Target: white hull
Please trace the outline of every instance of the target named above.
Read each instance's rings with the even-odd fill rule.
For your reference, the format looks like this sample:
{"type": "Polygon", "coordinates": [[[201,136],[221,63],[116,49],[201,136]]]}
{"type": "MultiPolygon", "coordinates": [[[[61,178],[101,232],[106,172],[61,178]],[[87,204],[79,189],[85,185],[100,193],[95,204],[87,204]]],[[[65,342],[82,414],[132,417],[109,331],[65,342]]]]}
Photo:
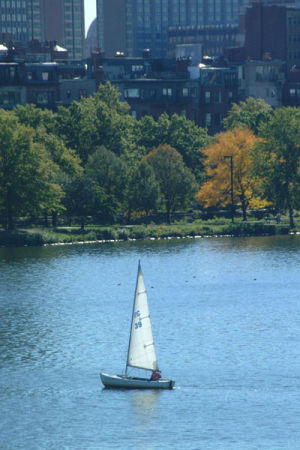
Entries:
{"type": "Polygon", "coordinates": [[[140,389],[173,389],[175,382],[171,380],[165,379],[160,379],[156,381],[151,381],[146,378],[130,377],[122,375],[113,375],[105,373],[100,373],[101,380],[105,387],[112,388],[140,389]]]}

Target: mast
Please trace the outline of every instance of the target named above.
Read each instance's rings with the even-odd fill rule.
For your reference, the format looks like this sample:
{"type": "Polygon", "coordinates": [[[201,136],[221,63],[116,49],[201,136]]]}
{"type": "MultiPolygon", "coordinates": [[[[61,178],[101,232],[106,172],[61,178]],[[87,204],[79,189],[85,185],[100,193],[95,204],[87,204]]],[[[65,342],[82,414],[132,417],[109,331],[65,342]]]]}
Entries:
{"type": "Polygon", "coordinates": [[[139,273],[141,269],[140,260],[138,262],[138,268],[136,281],[136,285],[135,289],[133,305],[132,312],[132,317],[130,327],[130,332],[129,337],[127,354],[126,363],[125,375],[127,376],[128,364],[129,353],[130,347],[131,335],[133,320],[134,318],[135,302],[137,290],[138,285],[139,273]]]}

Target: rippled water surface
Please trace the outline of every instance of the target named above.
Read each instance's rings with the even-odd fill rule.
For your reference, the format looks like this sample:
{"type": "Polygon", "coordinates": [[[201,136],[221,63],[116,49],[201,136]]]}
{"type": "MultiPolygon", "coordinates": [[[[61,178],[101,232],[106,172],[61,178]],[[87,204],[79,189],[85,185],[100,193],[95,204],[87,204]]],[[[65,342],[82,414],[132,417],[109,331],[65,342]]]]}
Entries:
{"type": "Polygon", "coordinates": [[[7,449],[215,449],[300,449],[300,236],[295,237],[198,239],[113,243],[94,245],[12,249],[0,249],[0,449],[7,449]],[[100,369],[117,373],[124,371],[138,259],[141,261],[147,287],[158,358],[163,375],[176,380],[176,389],[172,391],[123,391],[103,390],[99,378],[100,369]]]}

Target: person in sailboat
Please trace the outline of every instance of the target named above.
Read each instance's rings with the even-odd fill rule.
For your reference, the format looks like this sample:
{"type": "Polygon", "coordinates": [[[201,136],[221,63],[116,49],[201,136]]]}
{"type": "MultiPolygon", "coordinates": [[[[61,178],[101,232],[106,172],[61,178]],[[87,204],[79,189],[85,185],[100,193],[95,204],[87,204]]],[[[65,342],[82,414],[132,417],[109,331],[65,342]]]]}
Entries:
{"type": "Polygon", "coordinates": [[[150,381],[156,381],[160,379],[161,378],[161,374],[159,370],[153,370],[151,376],[150,381]]]}

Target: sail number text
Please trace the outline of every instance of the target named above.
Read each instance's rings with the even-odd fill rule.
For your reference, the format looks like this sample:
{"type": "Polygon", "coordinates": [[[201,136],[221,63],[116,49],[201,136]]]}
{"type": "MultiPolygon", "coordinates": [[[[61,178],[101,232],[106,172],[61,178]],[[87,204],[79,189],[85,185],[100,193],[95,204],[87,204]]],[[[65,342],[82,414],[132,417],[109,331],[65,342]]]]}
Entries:
{"type": "Polygon", "coordinates": [[[135,322],[134,326],[135,324],[135,329],[141,328],[142,327],[142,323],[139,319],[140,315],[140,311],[138,310],[134,312],[134,319],[136,319],[139,321],[135,322]]]}

